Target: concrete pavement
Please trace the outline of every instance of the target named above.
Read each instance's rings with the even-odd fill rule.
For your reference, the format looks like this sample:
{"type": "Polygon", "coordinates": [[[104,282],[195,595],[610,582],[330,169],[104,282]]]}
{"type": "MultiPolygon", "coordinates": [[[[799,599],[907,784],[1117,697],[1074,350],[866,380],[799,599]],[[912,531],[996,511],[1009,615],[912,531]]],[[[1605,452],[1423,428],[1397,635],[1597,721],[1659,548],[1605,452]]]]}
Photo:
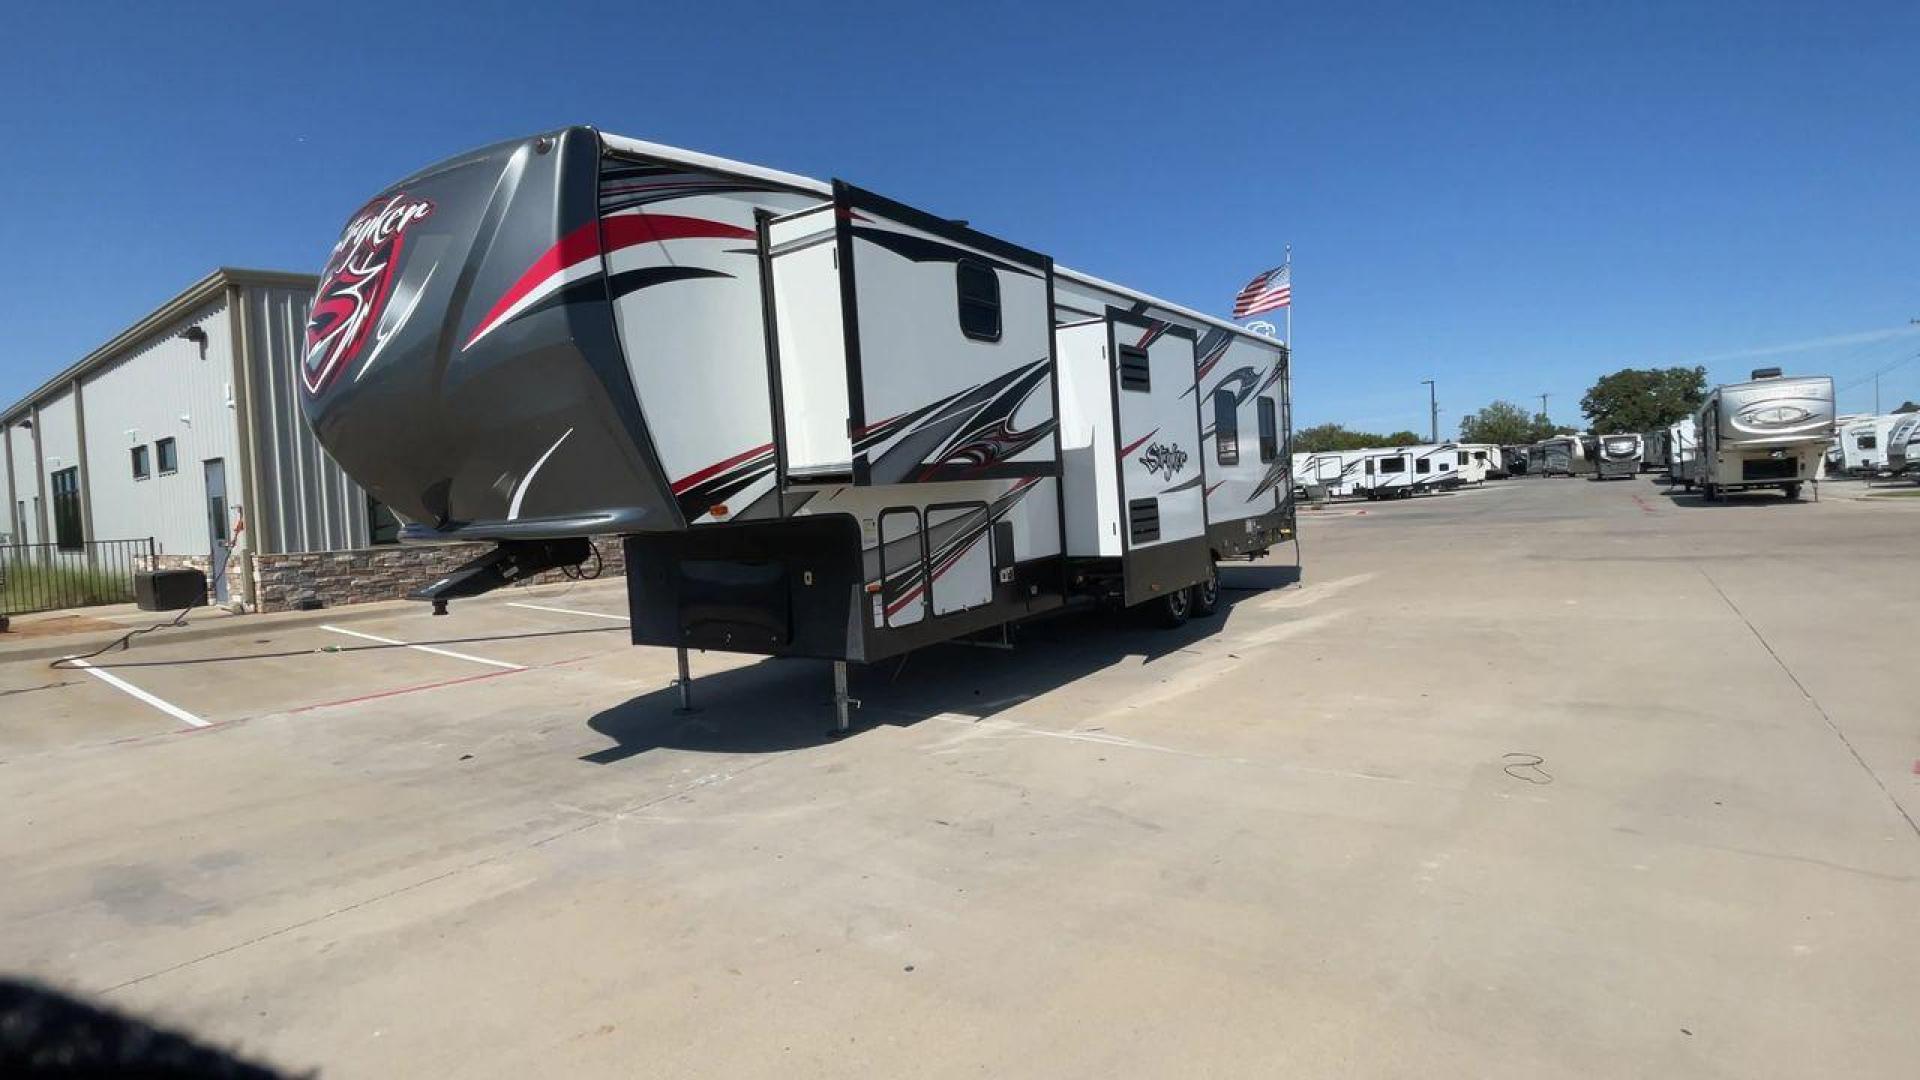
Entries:
{"type": "Polygon", "coordinates": [[[90,674],[0,661],[0,954],[8,967],[324,1075],[1013,1076],[1908,1076],[1920,1054],[1920,986],[1907,959],[1920,949],[1920,732],[1903,633],[1920,618],[1913,501],[1836,499],[1796,505],[1762,494],[1708,506],[1649,482],[1531,479],[1440,497],[1302,515],[1307,585],[1281,590],[1260,566],[1229,569],[1225,616],[1175,633],[1077,615],[1028,628],[1015,653],[943,646],[854,675],[861,730],[832,741],[824,665],[696,655],[698,714],[674,714],[671,653],[626,647],[617,582],[458,604],[447,620],[408,607],[343,626],[397,646],[301,624],[258,637],[138,645],[107,672],[207,723],[195,728],[90,674]]]}

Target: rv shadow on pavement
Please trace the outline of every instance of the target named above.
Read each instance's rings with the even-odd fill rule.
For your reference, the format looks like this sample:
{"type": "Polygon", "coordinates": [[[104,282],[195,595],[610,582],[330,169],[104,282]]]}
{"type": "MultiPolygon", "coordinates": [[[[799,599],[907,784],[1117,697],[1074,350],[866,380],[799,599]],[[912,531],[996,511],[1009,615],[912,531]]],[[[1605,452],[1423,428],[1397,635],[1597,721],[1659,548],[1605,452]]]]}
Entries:
{"type": "Polygon", "coordinates": [[[1678,486],[1670,486],[1665,493],[1676,507],[1691,509],[1754,509],[1811,504],[1815,501],[1812,491],[1805,491],[1799,500],[1787,499],[1779,490],[1763,489],[1723,493],[1719,500],[1709,501],[1697,490],[1690,492],[1678,486]]]}
{"type": "MultiPolygon", "coordinates": [[[[1299,568],[1288,566],[1223,567],[1220,608],[1214,616],[1193,619],[1177,630],[1159,628],[1135,614],[1082,609],[1017,625],[1012,650],[944,642],[870,665],[849,664],[849,690],[862,706],[853,712],[852,735],[879,726],[907,727],[942,713],[982,719],[1134,657],[1150,665],[1216,633],[1235,604],[1299,580],[1299,568]]],[[[768,658],[706,676],[696,673],[693,684],[694,713],[679,713],[677,688],[668,685],[591,716],[588,726],[615,744],[580,758],[595,764],[613,764],[658,748],[726,754],[767,754],[807,748],[833,741],[830,666],[822,660],[768,658]]]]}

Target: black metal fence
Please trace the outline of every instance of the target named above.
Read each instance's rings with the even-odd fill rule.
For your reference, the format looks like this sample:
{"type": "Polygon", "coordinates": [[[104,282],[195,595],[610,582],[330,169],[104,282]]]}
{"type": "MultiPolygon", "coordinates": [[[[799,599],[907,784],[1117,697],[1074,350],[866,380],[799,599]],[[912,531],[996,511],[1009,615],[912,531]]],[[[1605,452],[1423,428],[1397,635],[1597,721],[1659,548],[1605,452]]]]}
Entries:
{"type": "Polygon", "coordinates": [[[94,541],[77,544],[11,544],[0,546],[0,614],[17,614],[133,601],[136,572],[152,568],[156,552],[154,538],[132,540],[94,541]]]}

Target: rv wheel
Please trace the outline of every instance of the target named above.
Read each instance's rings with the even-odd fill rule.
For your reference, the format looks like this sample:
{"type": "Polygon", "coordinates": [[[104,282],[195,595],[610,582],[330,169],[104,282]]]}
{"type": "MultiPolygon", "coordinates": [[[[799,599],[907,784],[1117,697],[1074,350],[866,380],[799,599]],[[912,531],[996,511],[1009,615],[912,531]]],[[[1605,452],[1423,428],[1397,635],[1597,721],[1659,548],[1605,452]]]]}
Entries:
{"type": "Polygon", "coordinates": [[[1202,617],[1214,615],[1218,607],[1219,597],[1219,578],[1217,565],[1210,566],[1209,576],[1202,582],[1192,587],[1192,605],[1193,613],[1202,617]]]}
{"type": "Polygon", "coordinates": [[[1798,500],[1801,495],[1801,483],[1791,483],[1783,486],[1784,496],[1789,500],[1798,500]]]}
{"type": "Polygon", "coordinates": [[[1172,591],[1158,600],[1151,602],[1156,619],[1162,627],[1171,629],[1180,627],[1187,622],[1192,612],[1192,590],[1185,588],[1172,591]]]}

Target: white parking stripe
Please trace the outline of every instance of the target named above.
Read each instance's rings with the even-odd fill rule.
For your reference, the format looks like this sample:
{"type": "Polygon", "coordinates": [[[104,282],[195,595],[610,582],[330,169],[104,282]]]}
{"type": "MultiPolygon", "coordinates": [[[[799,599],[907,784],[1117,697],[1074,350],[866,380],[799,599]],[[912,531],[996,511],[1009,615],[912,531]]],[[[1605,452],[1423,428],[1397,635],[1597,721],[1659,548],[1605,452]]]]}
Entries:
{"type": "Polygon", "coordinates": [[[94,667],[84,660],[75,658],[65,661],[76,667],[139,700],[193,727],[210,727],[209,722],[135,686],[114,674],[94,667]]]}
{"type": "Polygon", "coordinates": [[[505,606],[556,613],[597,618],[625,623],[630,622],[628,617],[597,612],[536,604],[517,602],[508,602],[505,606]]]}
{"type": "Polygon", "coordinates": [[[431,646],[411,643],[329,625],[322,625],[319,629],[389,645],[396,646],[510,670],[525,670],[524,666],[508,662],[495,660],[431,646]]]}

